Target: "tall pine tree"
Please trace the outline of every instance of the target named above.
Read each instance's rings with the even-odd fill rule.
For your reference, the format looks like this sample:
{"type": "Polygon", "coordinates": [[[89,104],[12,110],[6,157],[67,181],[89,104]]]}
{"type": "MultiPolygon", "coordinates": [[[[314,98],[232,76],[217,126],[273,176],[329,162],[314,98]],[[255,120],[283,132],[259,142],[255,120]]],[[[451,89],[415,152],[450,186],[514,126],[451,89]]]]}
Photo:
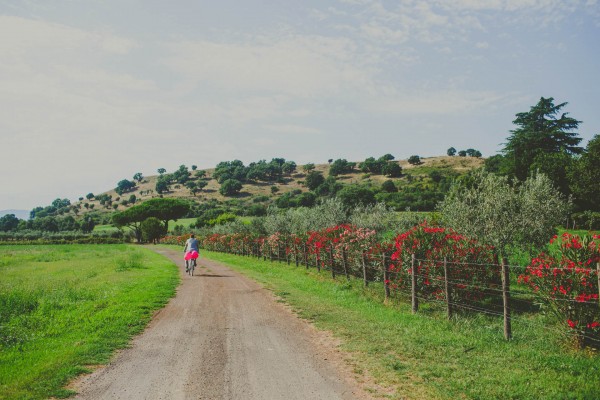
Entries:
{"type": "Polygon", "coordinates": [[[583,152],[583,148],[578,146],[581,140],[576,130],[581,122],[560,111],[567,103],[555,105],[553,97],[547,98],[542,97],[539,102],[528,111],[516,114],[516,118],[513,122],[519,128],[512,130],[502,151],[509,166],[508,171],[520,180],[525,180],[530,173],[532,165],[544,173],[544,158],[548,161],[548,155],[564,154],[570,157],[583,152]]]}

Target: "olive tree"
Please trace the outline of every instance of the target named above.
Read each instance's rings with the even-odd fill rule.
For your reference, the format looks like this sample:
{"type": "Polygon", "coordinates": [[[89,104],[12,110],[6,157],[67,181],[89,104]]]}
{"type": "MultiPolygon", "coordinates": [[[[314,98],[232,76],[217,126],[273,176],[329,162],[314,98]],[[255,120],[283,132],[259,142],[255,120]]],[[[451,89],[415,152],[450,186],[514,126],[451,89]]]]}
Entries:
{"type": "Polygon", "coordinates": [[[356,206],[351,212],[349,219],[352,224],[360,228],[366,228],[375,230],[380,235],[384,234],[394,228],[397,223],[396,212],[392,209],[388,207],[383,203],[375,203],[377,204],[362,205],[356,206]]]}
{"type": "Polygon", "coordinates": [[[453,185],[448,194],[438,207],[445,225],[452,227],[457,231],[482,242],[494,246],[501,255],[506,256],[509,246],[525,250],[542,247],[554,235],[555,229],[565,218],[570,208],[570,202],[556,189],[545,175],[539,174],[529,178],[520,185],[512,185],[508,178],[479,170],[467,179],[453,185]]]}

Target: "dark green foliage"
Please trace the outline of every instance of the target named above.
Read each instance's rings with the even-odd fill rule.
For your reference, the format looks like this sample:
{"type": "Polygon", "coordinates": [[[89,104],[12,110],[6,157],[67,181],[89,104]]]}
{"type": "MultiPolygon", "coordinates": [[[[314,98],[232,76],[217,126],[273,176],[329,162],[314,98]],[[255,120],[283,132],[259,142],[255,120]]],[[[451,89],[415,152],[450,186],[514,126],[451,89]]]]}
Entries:
{"type": "Polygon", "coordinates": [[[198,186],[197,182],[193,181],[189,181],[185,183],[186,188],[189,189],[191,194],[194,195],[196,194],[199,189],[198,186]]]}
{"type": "Polygon", "coordinates": [[[47,216],[43,217],[38,217],[33,220],[32,224],[32,228],[36,230],[51,232],[58,232],[59,228],[58,223],[56,218],[52,216],[47,216]]]}
{"type": "Polygon", "coordinates": [[[359,164],[359,167],[362,172],[376,174],[381,174],[383,166],[388,162],[383,159],[376,160],[374,157],[369,157],[363,162],[359,164]]]}
{"type": "Polygon", "coordinates": [[[389,161],[384,164],[382,168],[382,173],[383,175],[395,178],[402,176],[402,168],[397,162],[389,161]]]}
{"type": "Polygon", "coordinates": [[[251,204],[246,210],[246,214],[244,215],[253,216],[263,216],[267,214],[267,209],[264,205],[258,204],[251,204]]]}
{"type": "Polygon", "coordinates": [[[190,208],[190,204],[186,201],[169,198],[153,198],[139,205],[130,208],[122,212],[117,213],[112,216],[112,222],[118,227],[129,227],[134,233],[138,242],[142,239],[141,223],[148,218],[154,217],[163,222],[165,229],[167,229],[169,220],[176,220],[186,215],[190,208]]]}
{"type": "Polygon", "coordinates": [[[238,193],[242,189],[242,185],[241,182],[235,179],[227,179],[222,183],[220,188],[219,191],[223,196],[232,196],[238,193]]]}
{"type": "Polygon", "coordinates": [[[591,230],[600,230],[600,212],[588,210],[584,211],[573,214],[571,218],[573,219],[576,224],[576,228],[591,230]]]}
{"type": "Polygon", "coordinates": [[[58,231],[74,231],[79,230],[80,227],[76,220],[71,216],[65,216],[67,217],[59,218],[57,219],[58,229],[58,231]]]}
{"type": "Polygon", "coordinates": [[[184,165],[180,165],[179,169],[172,174],[171,175],[171,179],[176,182],[180,184],[185,184],[190,178],[191,173],[189,172],[188,168],[184,165]]]}
{"type": "Polygon", "coordinates": [[[322,184],[325,180],[321,172],[315,171],[311,171],[306,175],[305,180],[305,186],[310,190],[314,190],[322,184]]]}
{"type": "Polygon", "coordinates": [[[393,193],[398,191],[398,189],[392,180],[386,180],[382,185],[382,191],[388,193],[393,193]]]}
{"type": "Polygon", "coordinates": [[[408,158],[408,163],[413,165],[417,165],[421,164],[421,160],[420,156],[416,155],[413,155],[408,158]]]}
{"type": "Polygon", "coordinates": [[[443,176],[441,172],[437,170],[433,170],[428,174],[431,179],[436,183],[438,183],[442,180],[443,176]]]}
{"type": "Polygon", "coordinates": [[[450,147],[447,151],[447,155],[450,156],[455,156],[457,151],[454,147],[450,147]]]}
{"type": "Polygon", "coordinates": [[[91,233],[93,230],[96,224],[95,220],[90,216],[89,215],[85,215],[80,221],[80,228],[82,232],[87,233],[91,233]]]}
{"type": "Polygon", "coordinates": [[[342,188],[337,194],[337,196],[342,202],[346,207],[353,208],[359,205],[365,205],[374,204],[376,201],[375,197],[375,193],[370,189],[364,186],[358,185],[347,185],[342,188]]]}
{"type": "Polygon", "coordinates": [[[143,177],[142,173],[138,172],[139,173],[134,174],[133,178],[136,182],[137,181],[141,183],[143,179],[143,177]]]}
{"type": "Polygon", "coordinates": [[[285,193],[276,200],[275,204],[280,208],[311,207],[315,205],[317,197],[315,193],[311,192],[303,192],[299,190],[295,190],[290,192],[285,193]]]}
{"type": "Polygon", "coordinates": [[[582,154],[583,149],[578,146],[581,140],[575,131],[581,121],[568,117],[568,113],[561,113],[561,109],[568,103],[554,104],[554,98],[541,98],[538,103],[531,107],[530,111],[516,114],[516,119],[512,122],[519,127],[511,131],[504,148],[503,153],[510,162],[510,174],[524,181],[530,173],[531,166],[539,155],[564,153],[568,155],[582,154]]]}
{"type": "Polygon", "coordinates": [[[335,176],[346,173],[352,173],[355,167],[355,163],[351,162],[349,162],[345,159],[338,159],[332,162],[330,166],[329,173],[331,176],[335,176]]]}
{"type": "Polygon", "coordinates": [[[575,203],[579,209],[585,209],[600,212],[600,135],[595,135],[588,144],[584,153],[578,160],[574,161],[573,165],[569,172],[570,188],[575,198],[575,203]]]}
{"type": "Polygon", "coordinates": [[[151,242],[156,243],[160,238],[166,234],[166,231],[163,223],[157,218],[153,217],[150,217],[142,221],[141,225],[142,237],[145,242],[151,242]]]}
{"type": "Polygon", "coordinates": [[[435,188],[429,189],[416,186],[410,186],[401,189],[401,190],[395,193],[388,193],[384,192],[376,194],[376,201],[384,203],[397,211],[404,211],[407,209],[414,211],[433,211],[438,203],[443,200],[445,192],[435,188]]]}
{"type": "Polygon", "coordinates": [[[17,229],[20,220],[13,214],[7,214],[1,217],[0,218],[0,231],[6,232],[11,231],[13,231],[17,229]]]}
{"type": "Polygon", "coordinates": [[[30,213],[30,219],[34,219],[38,217],[53,216],[61,215],[69,211],[71,205],[70,200],[57,198],[53,201],[51,205],[46,207],[37,207],[33,209],[30,213]]]}
{"type": "Polygon", "coordinates": [[[156,192],[160,194],[165,193],[169,191],[170,175],[160,175],[157,179],[155,187],[156,192]]]}
{"type": "Polygon", "coordinates": [[[209,225],[209,221],[216,219],[220,215],[227,211],[220,205],[219,205],[217,201],[210,201],[197,205],[194,211],[197,217],[196,222],[190,227],[201,228],[209,225]]]}
{"type": "Polygon", "coordinates": [[[90,193],[87,194],[86,197],[89,201],[90,200],[94,198],[94,194],[90,192],[90,193]]]}
{"type": "Polygon", "coordinates": [[[304,164],[302,168],[305,173],[308,173],[314,170],[315,168],[315,164],[313,163],[304,164]]]}
{"type": "Polygon", "coordinates": [[[323,183],[318,186],[314,191],[317,195],[322,197],[329,196],[335,196],[338,191],[342,189],[343,185],[336,180],[334,176],[330,176],[325,179],[323,183]]]}
{"type": "Polygon", "coordinates": [[[571,169],[574,161],[572,156],[564,152],[559,152],[555,153],[542,153],[538,154],[531,164],[529,175],[532,176],[537,173],[542,173],[546,175],[560,191],[562,193],[566,195],[570,194],[570,190],[567,175],[567,171],[571,169]]]}
{"type": "Polygon", "coordinates": [[[465,150],[460,150],[458,153],[459,156],[462,157],[466,157],[467,154],[465,150]]]}
{"type": "Polygon", "coordinates": [[[488,172],[504,175],[508,173],[506,169],[506,164],[507,162],[502,154],[496,154],[486,159],[484,165],[484,169],[488,172]]]}
{"type": "Polygon", "coordinates": [[[296,163],[293,161],[286,161],[281,167],[283,173],[288,175],[293,173],[296,171],[297,167],[296,163]]]}
{"type": "Polygon", "coordinates": [[[122,179],[124,180],[119,181],[115,190],[119,195],[121,195],[126,192],[134,188],[135,186],[135,182],[130,181],[126,179],[122,179]]]}

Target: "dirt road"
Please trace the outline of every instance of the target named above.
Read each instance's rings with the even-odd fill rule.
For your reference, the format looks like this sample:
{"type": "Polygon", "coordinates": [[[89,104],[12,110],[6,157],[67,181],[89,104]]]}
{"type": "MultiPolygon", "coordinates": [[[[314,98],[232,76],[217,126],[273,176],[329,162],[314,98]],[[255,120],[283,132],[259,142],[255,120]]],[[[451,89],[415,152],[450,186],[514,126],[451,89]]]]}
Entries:
{"type": "Polygon", "coordinates": [[[112,363],[79,380],[73,387],[80,393],[76,399],[235,399],[253,400],[300,399],[364,399],[369,398],[344,370],[340,354],[322,343],[322,336],[306,322],[299,319],[275,300],[273,295],[256,283],[215,262],[201,258],[194,278],[184,274],[180,252],[160,248],[155,250],[178,263],[183,279],[175,297],[157,314],[144,333],[135,338],[131,347],[119,353],[112,363]]]}

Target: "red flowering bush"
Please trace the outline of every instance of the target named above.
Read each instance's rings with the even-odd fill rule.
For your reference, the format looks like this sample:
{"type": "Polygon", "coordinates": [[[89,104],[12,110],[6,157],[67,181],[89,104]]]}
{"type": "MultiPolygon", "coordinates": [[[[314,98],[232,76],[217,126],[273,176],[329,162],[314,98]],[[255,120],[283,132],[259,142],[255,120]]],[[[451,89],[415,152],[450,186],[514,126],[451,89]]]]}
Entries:
{"type": "Polygon", "coordinates": [[[559,242],[553,255],[543,253],[532,260],[525,273],[519,277],[519,281],[530,286],[539,297],[554,313],[560,317],[571,330],[575,332],[581,344],[592,342],[600,343],[600,310],[598,286],[597,264],[600,260],[600,235],[586,235],[582,237],[564,232],[560,239],[555,236],[551,241],[552,245],[558,238],[559,242]]]}
{"type": "Polygon", "coordinates": [[[495,289],[500,282],[500,273],[499,266],[495,265],[493,247],[481,245],[476,242],[456,233],[452,229],[435,226],[430,226],[425,222],[397,236],[395,240],[395,251],[392,255],[392,265],[388,266],[391,273],[390,285],[394,288],[406,288],[411,286],[412,264],[412,255],[415,254],[415,268],[417,276],[417,285],[420,297],[430,298],[445,299],[444,259],[446,256],[448,269],[448,278],[452,302],[469,302],[478,301],[496,294],[495,289]]]}
{"type": "Polygon", "coordinates": [[[184,246],[187,240],[191,235],[189,234],[185,234],[187,235],[174,236],[176,235],[166,236],[164,237],[159,240],[159,243],[177,245],[184,246]]]}

